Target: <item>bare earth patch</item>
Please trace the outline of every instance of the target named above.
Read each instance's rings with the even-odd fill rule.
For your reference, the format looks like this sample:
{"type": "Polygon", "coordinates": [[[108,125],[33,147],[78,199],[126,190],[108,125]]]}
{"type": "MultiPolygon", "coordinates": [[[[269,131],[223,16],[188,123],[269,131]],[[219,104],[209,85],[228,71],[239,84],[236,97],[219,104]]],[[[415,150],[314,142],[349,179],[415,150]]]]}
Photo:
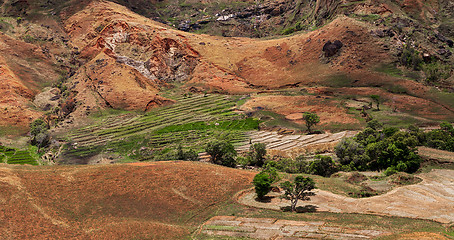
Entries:
{"type": "Polygon", "coordinates": [[[326,97],[322,98],[319,96],[314,96],[310,95],[306,96],[276,96],[270,95],[268,96],[260,96],[254,97],[241,106],[242,110],[249,111],[257,108],[261,108],[284,115],[287,119],[300,124],[304,123],[302,116],[304,112],[316,112],[320,117],[320,125],[331,123],[352,124],[359,124],[359,121],[351,115],[347,113],[347,110],[339,106],[340,102],[337,100],[326,97]]]}
{"type": "MultiPolygon", "coordinates": [[[[321,190],[315,190],[315,196],[311,197],[311,201],[300,201],[298,206],[304,207],[308,205],[312,207],[315,211],[326,211],[340,213],[358,213],[384,215],[425,219],[432,220],[443,223],[454,223],[454,170],[447,170],[437,169],[427,173],[417,175],[424,180],[418,184],[399,187],[385,194],[368,198],[357,199],[339,195],[329,192],[321,190]]],[[[243,204],[256,207],[279,210],[290,205],[288,201],[275,197],[268,203],[259,202],[255,200],[255,193],[252,191],[241,196],[238,201],[243,204]]]]}
{"type": "Polygon", "coordinates": [[[391,234],[388,232],[373,230],[362,230],[332,226],[325,226],[325,222],[321,221],[311,222],[302,221],[280,220],[272,218],[249,218],[230,216],[216,216],[207,221],[202,228],[202,233],[210,235],[220,235],[232,237],[246,237],[258,239],[277,239],[281,240],[288,239],[352,239],[371,239],[376,237],[391,234]]]}

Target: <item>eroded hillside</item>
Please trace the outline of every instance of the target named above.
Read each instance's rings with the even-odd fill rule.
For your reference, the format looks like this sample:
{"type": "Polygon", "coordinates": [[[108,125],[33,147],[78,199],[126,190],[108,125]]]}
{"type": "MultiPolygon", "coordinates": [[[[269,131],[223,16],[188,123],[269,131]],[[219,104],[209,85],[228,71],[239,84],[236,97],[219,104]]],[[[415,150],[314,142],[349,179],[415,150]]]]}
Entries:
{"type": "MultiPolygon", "coordinates": [[[[32,57],[25,54],[5,58],[15,75],[6,77],[21,86],[22,91],[14,90],[19,99],[8,97],[8,102],[22,105],[20,113],[27,116],[14,121],[23,127],[49,109],[63,127],[76,122],[83,123],[86,116],[103,109],[119,109],[145,111],[174,102],[169,91],[254,95],[241,110],[248,113],[261,109],[270,110],[297,124],[301,123],[300,114],[305,111],[317,111],[323,116],[322,125],[336,124],[347,129],[369,117],[361,113],[361,107],[371,102],[370,95],[379,95],[387,110],[378,116],[390,121],[404,117],[421,124],[453,119],[452,75],[452,42],[448,28],[452,6],[448,2],[422,1],[368,1],[362,2],[340,1],[265,1],[259,4],[247,1],[233,7],[234,2],[224,1],[225,11],[206,23],[210,29],[222,29],[218,24],[232,28],[227,22],[236,21],[243,27],[252,18],[263,15],[262,25],[296,33],[289,37],[268,39],[229,38],[184,32],[132,12],[141,2],[120,3],[126,7],[107,1],[85,1],[77,5],[72,2],[53,1],[48,3],[21,1],[3,1],[3,14],[9,16],[19,15],[24,18],[7,17],[2,20],[4,36],[24,48],[35,49],[32,57]],[[418,65],[408,62],[405,53],[419,61],[418,65]],[[21,73],[19,65],[37,73],[21,73]],[[46,85],[56,88],[44,90],[44,95],[36,96],[46,85]],[[422,9],[421,13],[415,15],[415,9],[422,9]],[[43,63],[50,66],[42,70],[43,63]],[[29,103],[37,99],[34,107],[29,103]],[[228,15],[228,19],[217,19],[228,15]],[[37,14],[30,14],[34,8],[37,14]]],[[[213,11],[221,9],[220,3],[205,2],[199,3],[188,1],[177,4],[171,1],[142,3],[155,19],[164,22],[159,10],[166,6],[168,10],[183,17],[187,14],[184,9],[200,10],[199,6],[211,6],[213,11]]],[[[246,32],[232,36],[252,36],[246,32]]],[[[268,35],[277,34],[265,29],[268,35]]]]}
{"type": "Polygon", "coordinates": [[[86,96],[98,98],[97,102],[116,108],[147,110],[151,106],[164,104],[170,101],[159,96],[160,90],[179,85],[184,89],[201,92],[205,91],[232,94],[242,94],[264,92],[272,93],[284,89],[296,89],[331,98],[340,104],[339,96],[352,94],[366,97],[372,94],[382,95],[385,103],[396,111],[409,113],[418,108],[416,115],[434,119],[445,119],[453,117],[452,106],[431,95],[431,88],[421,83],[377,71],[377,66],[388,64],[396,60],[393,51],[398,51],[400,38],[382,38],[375,36],[376,31],[382,31],[379,27],[347,17],[339,17],[319,30],[286,38],[267,40],[257,40],[245,38],[224,38],[205,35],[196,35],[174,30],[128,11],[126,8],[107,2],[96,2],[74,15],[65,22],[67,32],[72,42],[80,51],[80,58],[85,63],[70,81],[69,88],[77,91],[76,98],[79,103],[94,104],[93,99],[85,100],[84,92],[88,89],[95,93],[86,96]],[[343,46],[329,55],[321,50],[329,42],[339,40],[343,46]]]}

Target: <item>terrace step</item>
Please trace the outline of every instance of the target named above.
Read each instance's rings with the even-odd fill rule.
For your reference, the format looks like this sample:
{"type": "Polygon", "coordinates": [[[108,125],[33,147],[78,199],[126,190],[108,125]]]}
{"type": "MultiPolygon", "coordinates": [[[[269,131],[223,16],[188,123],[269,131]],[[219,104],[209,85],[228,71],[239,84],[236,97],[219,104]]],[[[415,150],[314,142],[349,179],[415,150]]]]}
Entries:
{"type": "Polygon", "coordinates": [[[211,157],[208,153],[204,152],[198,154],[198,158],[200,162],[209,162],[211,161],[211,157]]]}

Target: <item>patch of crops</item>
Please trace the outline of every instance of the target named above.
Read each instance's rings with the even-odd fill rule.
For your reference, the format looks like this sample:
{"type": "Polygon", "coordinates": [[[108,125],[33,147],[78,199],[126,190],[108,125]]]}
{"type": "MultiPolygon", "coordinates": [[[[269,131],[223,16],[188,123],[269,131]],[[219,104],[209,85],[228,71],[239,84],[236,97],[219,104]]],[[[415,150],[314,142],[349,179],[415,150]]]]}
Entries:
{"type": "Polygon", "coordinates": [[[209,129],[226,130],[253,130],[258,129],[259,124],[259,120],[251,118],[236,120],[227,121],[211,122],[195,122],[186,124],[178,125],[174,125],[168,126],[156,131],[157,134],[172,132],[186,131],[193,130],[205,130],[209,129]]]}
{"type": "MultiPolygon", "coordinates": [[[[251,118],[246,118],[232,111],[241,99],[234,97],[212,94],[214,95],[196,95],[189,97],[176,99],[176,103],[172,105],[154,109],[142,115],[127,114],[121,115],[113,115],[109,117],[99,118],[99,123],[74,131],[65,138],[70,141],[69,147],[64,151],[63,158],[75,158],[74,162],[83,162],[82,158],[88,158],[101,153],[119,154],[126,159],[133,160],[153,160],[158,155],[165,153],[168,160],[172,158],[170,153],[180,145],[187,149],[193,149],[197,151],[202,151],[207,142],[217,139],[229,141],[233,143],[239,143],[247,140],[246,131],[258,129],[259,121],[251,118]]],[[[68,159],[64,159],[69,164],[68,159]]]]}
{"type": "Polygon", "coordinates": [[[17,150],[19,151],[15,151],[15,154],[10,156],[8,156],[7,161],[8,164],[23,164],[38,165],[37,161],[32,157],[28,151],[24,150],[17,150]]]}

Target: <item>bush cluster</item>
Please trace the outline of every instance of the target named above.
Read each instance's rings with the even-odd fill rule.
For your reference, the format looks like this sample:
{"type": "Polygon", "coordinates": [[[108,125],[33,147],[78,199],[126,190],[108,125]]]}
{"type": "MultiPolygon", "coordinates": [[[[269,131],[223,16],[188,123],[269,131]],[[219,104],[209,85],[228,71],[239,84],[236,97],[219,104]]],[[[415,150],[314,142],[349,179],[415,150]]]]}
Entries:
{"type": "Polygon", "coordinates": [[[450,123],[444,122],[440,124],[440,129],[433,130],[428,132],[423,135],[422,143],[426,146],[443,150],[450,151],[454,152],[454,129],[453,127],[450,123]]]}
{"type": "Polygon", "coordinates": [[[367,170],[388,170],[389,172],[398,171],[402,171],[411,173],[416,171],[420,165],[420,158],[417,154],[416,147],[419,143],[418,137],[408,131],[402,131],[393,127],[386,127],[381,130],[368,127],[363,131],[358,133],[355,137],[343,140],[335,147],[335,151],[341,165],[341,170],[351,171],[358,170],[362,171],[367,170]]]}

